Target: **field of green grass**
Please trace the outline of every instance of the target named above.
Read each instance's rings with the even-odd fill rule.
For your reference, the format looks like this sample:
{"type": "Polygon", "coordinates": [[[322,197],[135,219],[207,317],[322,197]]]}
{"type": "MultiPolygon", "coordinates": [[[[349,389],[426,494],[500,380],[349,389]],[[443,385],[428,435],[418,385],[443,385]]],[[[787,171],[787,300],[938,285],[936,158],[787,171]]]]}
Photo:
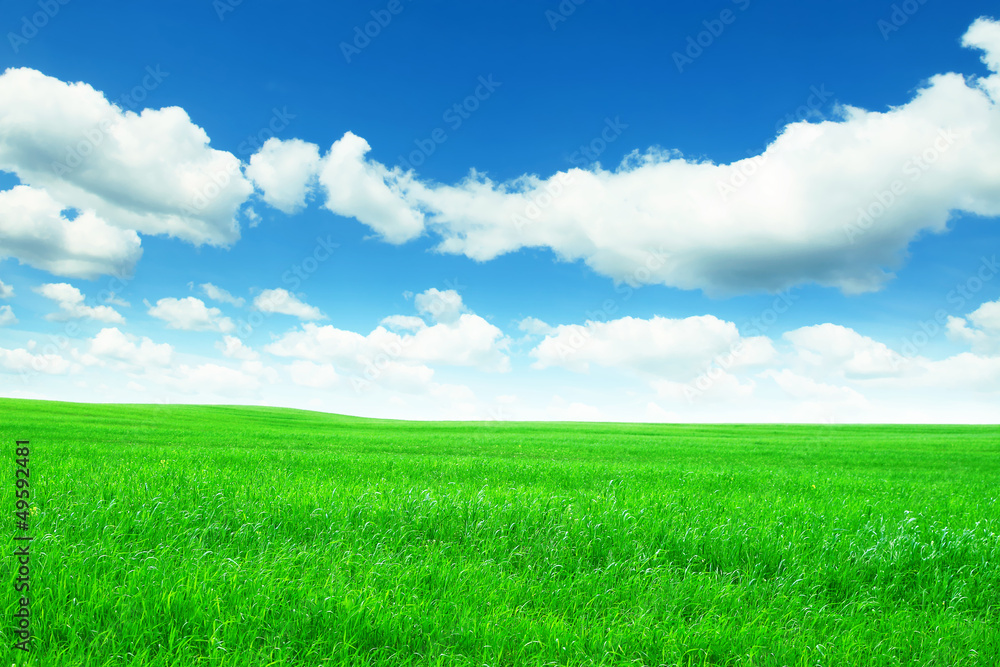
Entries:
{"type": "Polygon", "coordinates": [[[361,419],[301,411],[247,407],[91,405],[0,399],[0,435],[4,441],[3,530],[14,545],[14,439],[29,439],[32,503],[31,614],[36,643],[27,658],[12,646],[14,558],[6,557],[2,636],[6,662],[44,667],[351,665],[637,665],[941,666],[1000,665],[1000,427],[717,426],[550,423],[426,423],[361,419]]]}

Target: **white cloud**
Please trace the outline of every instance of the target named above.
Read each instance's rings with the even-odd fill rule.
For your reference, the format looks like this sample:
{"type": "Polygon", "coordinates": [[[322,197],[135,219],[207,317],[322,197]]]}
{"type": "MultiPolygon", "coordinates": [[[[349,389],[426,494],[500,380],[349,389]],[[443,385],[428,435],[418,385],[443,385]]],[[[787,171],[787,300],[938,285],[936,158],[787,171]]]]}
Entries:
{"type": "Polygon", "coordinates": [[[254,300],[252,305],[261,312],[270,313],[287,314],[303,320],[319,320],[327,318],[320,310],[303,302],[283,288],[263,290],[254,300]]]}
{"type": "Polygon", "coordinates": [[[243,343],[242,340],[234,336],[226,335],[222,341],[216,343],[216,348],[226,357],[246,361],[255,361],[259,359],[259,354],[255,351],[243,343]]]}
{"type": "Polygon", "coordinates": [[[971,345],[973,352],[987,354],[995,354],[1000,353],[1000,300],[983,304],[965,318],[949,317],[946,327],[949,339],[971,345]]]}
{"type": "Polygon", "coordinates": [[[228,245],[240,238],[236,212],[252,191],[252,186],[243,176],[239,160],[230,153],[209,148],[209,136],[180,108],[146,109],[139,113],[124,111],[107,100],[102,93],[84,83],[67,83],[27,68],[11,68],[0,75],[0,170],[14,172],[23,184],[44,189],[65,206],[91,212],[116,228],[150,234],[166,234],[197,244],[228,245]]]}
{"type": "Polygon", "coordinates": [[[307,323],[299,330],[290,331],[266,347],[267,351],[275,355],[336,364],[340,368],[362,375],[367,371],[371,374],[384,374],[384,367],[403,365],[417,365],[436,364],[471,367],[486,371],[505,371],[509,369],[509,360],[504,351],[507,345],[506,338],[498,328],[475,314],[463,314],[455,323],[426,326],[413,333],[403,334],[392,332],[380,326],[366,336],[354,332],[337,329],[331,325],[323,326],[307,323]]]}
{"type": "Polygon", "coordinates": [[[108,303],[124,307],[129,307],[132,305],[130,303],[116,296],[115,292],[107,292],[104,298],[105,302],[108,303]]]}
{"type": "Polygon", "coordinates": [[[248,227],[253,228],[257,227],[261,221],[261,217],[256,212],[252,206],[248,206],[244,211],[244,213],[248,221],[248,227]]]}
{"type": "Polygon", "coordinates": [[[218,302],[231,304],[237,307],[242,307],[246,301],[242,298],[234,297],[230,292],[211,283],[204,283],[199,286],[203,293],[209,298],[218,302]]]}
{"type": "Polygon", "coordinates": [[[10,372],[25,374],[38,373],[48,375],[64,375],[74,370],[73,363],[58,354],[53,353],[33,354],[24,348],[12,349],[0,348],[0,369],[10,372]]]}
{"type": "Polygon", "coordinates": [[[1000,356],[984,356],[971,353],[962,353],[945,359],[933,361],[921,360],[924,373],[909,381],[913,385],[930,388],[936,391],[949,390],[966,392],[971,391],[995,394],[1000,393],[1000,356]]]}
{"type": "Polygon", "coordinates": [[[488,372],[504,372],[510,370],[510,362],[506,352],[509,342],[501,330],[475,314],[462,312],[455,320],[428,326],[421,318],[398,315],[385,318],[384,323],[366,335],[327,326],[305,323],[301,329],[288,332],[264,348],[272,355],[311,362],[313,366],[301,365],[291,367],[296,383],[311,386],[307,382],[319,382],[326,386],[323,374],[332,371],[343,377],[356,390],[362,390],[374,385],[397,391],[418,393],[431,391],[435,365],[472,368],[488,372]]]}
{"type": "Polygon", "coordinates": [[[47,315],[46,319],[57,321],[62,321],[72,319],[89,319],[109,323],[125,323],[124,318],[114,309],[108,306],[84,306],[85,297],[80,290],[67,283],[50,283],[34,288],[36,292],[47,298],[56,302],[59,307],[59,312],[47,315]]]}
{"type": "Polygon", "coordinates": [[[235,327],[231,319],[223,316],[218,308],[208,307],[199,299],[192,297],[180,298],[164,298],[157,301],[156,305],[149,309],[149,314],[166,322],[168,328],[175,329],[198,331],[214,331],[222,333],[231,333],[235,327]]]}
{"type": "Polygon", "coordinates": [[[348,131],[342,138],[334,143],[321,163],[319,181],[326,194],[324,207],[336,214],[355,218],[375,230],[388,242],[398,244],[418,237],[423,231],[423,215],[404,200],[395,175],[379,163],[365,160],[365,156],[370,150],[369,144],[362,138],[348,131]]]}
{"type": "Polygon", "coordinates": [[[845,377],[858,379],[900,376],[913,369],[913,360],[904,357],[884,344],[862,335],[847,327],[827,323],[804,327],[784,333],[783,337],[794,345],[800,359],[812,366],[834,370],[845,377]]]}
{"type": "MultiPolygon", "coordinates": [[[[962,39],[962,45],[968,48],[973,48],[982,51],[981,58],[983,62],[992,72],[1000,72],[1000,22],[982,16],[972,24],[962,39]]],[[[983,87],[989,90],[994,101],[1000,101],[1000,77],[990,77],[982,81],[983,87]]]]}
{"type": "Polygon", "coordinates": [[[427,323],[421,318],[416,316],[398,315],[393,315],[384,318],[380,323],[384,327],[391,330],[398,331],[413,332],[427,327],[427,323]]]}
{"type": "Polygon", "coordinates": [[[19,320],[17,319],[12,310],[11,306],[5,305],[0,307],[0,326],[8,326],[17,324],[19,320]]]}
{"type": "Polygon", "coordinates": [[[530,335],[545,335],[552,332],[553,328],[542,320],[532,317],[527,317],[518,322],[518,329],[530,335]]]}
{"type": "Polygon", "coordinates": [[[9,299],[15,297],[14,289],[0,280],[0,299],[9,299]]]}
{"type": "Polygon", "coordinates": [[[962,43],[985,51],[983,58],[994,74],[979,79],[952,73],[933,76],[909,101],[881,112],[844,105],[837,107],[837,120],[814,123],[803,121],[788,124],[761,154],[728,164],[686,158],[676,151],[653,148],[629,155],[617,169],[572,169],[544,178],[528,175],[499,184],[473,171],[458,185],[437,184],[366,158],[370,148],[365,140],[347,132],[323,159],[320,181],[326,190],[326,208],[359,219],[392,243],[402,243],[430,230],[442,239],[437,249],[483,261],[526,247],[550,247],[562,260],[581,260],[599,273],[629,284],[659,284],[714,293],[776,291],[808,282],[856,293],[879,289],[902,263],[907,245],[919,234],[945,232],[952,212],[961,211],[987,216],[1000,215],[1000,135],[999,23],[982,19],[972,25],[962,43]]]}
{"type": "MultiPolygon", "coordinates": [[[[18,185],[7,191],[0,192],[0,257],[14,257],[22,263],[62,276],[92,279],[104,274],[122,275],[129,274],[142,254],[139,237],[134,231],[120,229],[109,224],[91,210],[84,210],[71,220],[63,213],[67,207],[39,188],[18,185]]],[[[0,155],[3,151],[3,140],[0,134],[0,155]]]]}
{"type": "Polygon", "coordinates": [[[603,322],[588,321],[585,325],[558,325],[530,353],[536,359],[533,368],[561,367],[576,372],[587,372],[591,364],[657,376],[674,380],[687,380],[705,371],[710,365],[724,361],[730,366],[737,367],[761,363],[773,355],[773,349],[767,339],[761,337],[741,338],[735,324],[708,315],[676,319],[657,317],[646,319],[629,317],[603,322]]]}
{"type": "Polygon", "coordinates": [[[308,195],[318,174],[320,165],[319,146],[296,139],[284,141],[276,138],[271,138],[266,141],[258,152],[251,157],[245,173],[262,193],[262,197],[267,204],[285,213],[294,213],[305,207],[308,195]]]}
{"type": "Polygon", "coordinates": [[[95,357],[122,361],[132,365],[141,367],[154,366],[170,366],[173,354],[173,347],[168,344],[157,344],[147,337],[139,337],[124,333],[115,327],[102,329],[90,342],[89,353],[95,357]]]}
{"type": "Polygon", "coordinates": [[[414,301],[417,311],[422,314],[427,315],[437,322],[449,324],[457,321],[460,315],[467,310],[464,305],[460,295],[452,289],[442,291],[435,288],[431,288],[414,296],[414,301]]]}

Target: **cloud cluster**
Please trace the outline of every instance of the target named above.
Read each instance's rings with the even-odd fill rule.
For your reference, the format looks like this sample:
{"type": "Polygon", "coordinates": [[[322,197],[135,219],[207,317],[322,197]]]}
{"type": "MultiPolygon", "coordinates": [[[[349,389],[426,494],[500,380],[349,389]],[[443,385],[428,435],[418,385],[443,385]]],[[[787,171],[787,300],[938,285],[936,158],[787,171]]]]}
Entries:
{"type": "Polygon", "coordinates": [[[211,283],[204,283],[199,286],[204,294],[209,298],[218,302],[231,304],[237,307],[242,307],[246,301],[242,298],[234,297],[230,292],[211,283]]]}
{"type": "Polygon", "coordinates": [[[319,170],[320,158],[318,146],[296,139],[282,141],[276,138],[270,138],[263,145],[260,150],[251,157],[245,174],[262,194],[262,199],[269,205],[285,213],[291,214],[300,210],[306,205],[307,197],[313,186],[319,170]]]}
{"type": "Polygon", "coordinates": [[[92,279],[102,274],[122,275],[128,273],[142,254],[139,236],[133,231],[112,226],[92,210],[79,211],[74,217],[68,217],[67,207],[53,198],[46,190],[19,184],[8,191],[0,192],[0,258],[13,257],[23,263],[59,276],[92,279]]]}
{"type": "Polygon", "coordinates": [[[172,363],[173,349],[169,344],[157,344],[147,337],[138,337],[121,332],[117,327],[102,329],[90,342],[88,353],[100,359],[115,360],[133,366],[141,368],[152,366],[168,366],[172,363]]]}
{"type": "Polygon", "coordinates": [[[546,331],[535,321],[528,321],[526,326],[535,331],[545,331],[545,337],[530,353],[536,359],[533,368],[562,367],[575,372],[587,372],[592,364],[650,374],[671,379],[686,379],[702,371],[716,359],[728,354],[738,347],[743,351],[733,362],[736,367],[761,365],[771,360],[775,353],[770,341],[764,337],[741,337],[735,324],[708,315],[676,319],[657,317],[646,319],[629,317],[603,322],[588,321],[583,325],[561,325],[546,331]]]}
{"type": "Polygon", "coordinates": [[[970,345],[973,352],[983,354],[1000,354],[1000,300],[983,304],[965,318],[950,317],[947,323],[947,332],[950,339],[970,345]]]}
{"type": "MultiPolygon", "coordinates": [[[[851,328],[830,323],[803,326],[772,337],[741,333],[734,323],[709,315],[680,318],[650,317],[551,325],[529,317],[515,326],[526,335],[516,343],[535,363],[507,379],[492,374],[511,370],[511,338],[468,308],[454,291],[428,289],[413,298],[421,315],[392,315],[368,334],[307,322],[272,339],[258,351],[236,336],[225,334],[216,342],[217,359],[180,353],[171,346],[109,326],[81,344],[54,339],[40,347],[33,339],[18,349],[0,349],[0,370],[33,378],[77,377],[85,385],[128,380],[130,392],[146,392],[146,397],[182,395],[204,401],[259,400],[270,390],[277,396],[330,397],[326,408],[389,416],[416,409],[416,401],[438,402],[437,416],[498,419],[638,419],[704,421],[993,421],[1000,388],[1000,301],[985,302],[932,333],[920,329],[922,344],[894,347],[851,328]],[[972,349],[938,359],[920,355],[930,336],[945,336],[972,349]],[[470,385],[440,383],[438,373],[461,376],[470,385]],[[567,382],[563,373],[587,374],[587,380],[567,382]],[[491,405],[477,397],[482,390],[496,394],[491,405]]],[[[162,299],[150,309],[176,328],[222,332],[226,327],[220,313],[192,299],[162,299]]],[[[57,283],[43,290],[71,304],[79,302],[76,289],[57,283]]]]}
{"type": "Polygon", "coordinates": [[[290,315],[306,321],[326,319],[326,317],[317,307],[306,304],[293,294],[282,288],[263,290],[253,301],[253,307],[262,313],[290,315]]]}
{"type": "Polygon", "coordinates": [[[47,315],[46,319],[57,321],[63,321],[73,319],[89,319],[109,323],[125,323],[124,317],[114,309],[109,306],[85,306],[85,297],[80,290],[67,283],[49,283],[37,287],[33,290],[50,300],[55,301],[59,308],[58,312],[47,315]]]}
{"type": "Polygon", "coordinates": [[[433,288],[416,296],[417,306],[434,317],[445,317],[430,325],[414,316],[394,316],[382,321],[405,331],[400,334],[381,325],[366,335],[337,328],[331,325],[324,326],[308,323],[283,335],[264,348],[268,353],[305,362],[292,365],[293,376],[314,387],[331,381],[322,379],[327,370],[353,378],[362,384],[373,383],[403,391],[425,391],[434,374],[433,365],[467,367],[489,372],[510,371],[510,362],[506,352],[509,341],[500,329],[479,316],[468,312],[455,291],[441,292],[433,288]],[[432,303],[446,303],[448,307],[440,310],[431,307],[432,303]]]}
{"type": "Polygon", "coordinates": [[[212,331],[224,333],[234,332],[235,326],[231,319],[223,316],[219,308],[209,307],[202,301],[194,297],[179,298],[165,298],[158,300],[156,304],[147,310],[150,315],[166,322],[167,328],[194,331],[212,331]]]}
{"type": "MultiPolygon", "coordinates": [[[[993,156],[1000,154],[999,22],[977,19],[963,38],[963,46],[981,50],[992,75],[975,79],[952,73],[934,76],[906,103],[882,112],[843,105],[836,121],[789,123],[762,154],[727,164],[688,159],[678,152],[653,148],[629,155],[617,169],[573,169],[544,178],[528,175],[498,184],[474,171],[457,185],[433,183],[367,158],[367,141],[348,132],[317,162],[318,148],[308,152],[329,210],[358,219],[391,243],[403,243],[427,231],[440,237],[439,250],[483,261],[527,247],[547,247],[564,260],[584,262],[599,273],[629,284],[655,283],[713,293],[742,293],[759,290],[777,291],[802,283],[815,283],[853,293],[877,290],[903,261],[907,245],[921,232],[943,232],[955,211],[991,216],[1000,214],[1000,168],[993,156]],[[650,267],[649,253],[657,253],[659,259],[650,267]]],[[[289,174],[294,183],[260,184],[267,197],[281,198],[280,190],[308,188],[308,179],[301,170],[289,174]]]]}
{"type": "Polygon", "coordinates": [[[56,274],[91,278],[101,274],[120,273],[132,267],[140,255],[137,233],[170,235],[195,244],[229,245],[239,238],[238,209],[252,192],[252,185],[242,174],[240,161],[230,153],[210,148],[208,135],[179,107],[124,112],[88,84],[64,82],[29,68],[11,68],[0,75],[0,170],[16,174],[24,187],[0,194],[6,198],[0,209],[0,252],[56,274]],[[72,222],[59,215],[66,208],[81,212],[72,222]]]}
{"type": "Polygon", "coordinates": [[[554,367],[582,374],[601,372],[597,383],[622,382],[640,397],[642,385],[655,396],[647,404],[647,417],[654,419],[726,421],[756,420],[809,421],[836,419],[856,421],[981,421],[994,410],[987,408],[1000,392],[1000,301],[986,302],[963,318],[951,317],[946,328],[949,339],[972,346],[972,350],[936,360],[922,356],[912,340],[928,341],[926,329],[898,349],[844,326],[828,323],[799,327],[773,339],[762,336],[742,336],[734,324],[708,315],[681,319],[625,317],[605,322],[551,326],[529,317],[518,326],[527,332],[538,373],[554,367]],[[949,392],[949,401],[941,402],[941,392],[949,392]],[[960,405],[966,413],[948,413],[960,405]]]}
{"type": "Polygon", "coordinates": [[[760,155],[726,164],[687,158],[676,151],[656,148],[633,152],[616,168],[572,169],[545,177],[530,174],[498,183],[472,169],[462,182],[442,185],[368,158],[369,142],[348,131],[326,151],[299,139],[269,139],[244,167],[234,155],[210,148],[208,136],[179,107],[124,112],[87,84],[63,82],[30,69],[10,69],[0,76],[0,169],[16,173],[25,189],[8,191],[0,215],[0,253],[61,275],[88,277],[132,267],[140,255],[137,233],[170,235],[197,244],[229,245],[239,237],[238,211],[256,189],[265,203],[288,214],[301,210],[315,192],[329,211],[361,221],[385,241],[400,244],[428,233],[438,238],[437,250],[485,261],[524,248],[550,248],[561,260],[582,261],[602,275],[631,284],[659,284],[714,293],[742,293],[814,283],[853,293],[877,290],[904,261],[908,244],[920,233],[944,232],[956,211],[991,216],[1000,214],[1000,168],[993,157],[1000,152],[1000,23],[983,17],[971,24],[961,43],[979,51],[991,74],[978,78],[949,73],[932,76],[909,101],[882,112],[843,105],[835,109],[837,120],[789,123],[760,155]],[[72,219],[62,214],[67,208],[80,212],[72,219]]]}

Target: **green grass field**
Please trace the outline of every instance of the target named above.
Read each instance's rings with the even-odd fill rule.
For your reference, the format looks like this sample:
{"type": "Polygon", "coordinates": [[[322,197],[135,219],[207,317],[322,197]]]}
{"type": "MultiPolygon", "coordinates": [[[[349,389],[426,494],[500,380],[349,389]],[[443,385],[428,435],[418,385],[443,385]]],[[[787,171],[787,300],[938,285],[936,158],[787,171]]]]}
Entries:
{"type": "Polygon", "coordinates": [[[550,423],[425,423],[361,419],[301,411],[245,407],[87,405],[0,399],[0,429],[6,454],[3,529],[14,545],[14,439],[30,439],[32,510],[31,610],[35,644],[28,658],[13,650],[14,558],[7,557],[3,635],[7,662],[40,666],[497,665],[997,665],[1000,650],[1000,427],[711,426],[550,423]]]}

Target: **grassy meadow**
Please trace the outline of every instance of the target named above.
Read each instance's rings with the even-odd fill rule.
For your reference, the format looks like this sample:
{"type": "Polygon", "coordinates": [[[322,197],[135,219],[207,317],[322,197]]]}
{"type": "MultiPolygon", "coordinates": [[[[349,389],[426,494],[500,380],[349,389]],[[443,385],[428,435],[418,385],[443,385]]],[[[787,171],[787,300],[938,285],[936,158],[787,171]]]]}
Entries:
{"type": "Polygon", "coordinates": [[[14,545],[14,439],[29,439],[32,500],[31,610],[35,644],[28,656],[11,649],[15,559],[5,556],[3,662],[44,667],[354,665],[580,665],[941,666],[1000,665],[1000,427],[931,426],[650,425],[559,423],[454,423],[371,420],[303,411],[249,407],[94,405],[0,399],[0,427],[5,455],[3,530],[14,545]]]}

